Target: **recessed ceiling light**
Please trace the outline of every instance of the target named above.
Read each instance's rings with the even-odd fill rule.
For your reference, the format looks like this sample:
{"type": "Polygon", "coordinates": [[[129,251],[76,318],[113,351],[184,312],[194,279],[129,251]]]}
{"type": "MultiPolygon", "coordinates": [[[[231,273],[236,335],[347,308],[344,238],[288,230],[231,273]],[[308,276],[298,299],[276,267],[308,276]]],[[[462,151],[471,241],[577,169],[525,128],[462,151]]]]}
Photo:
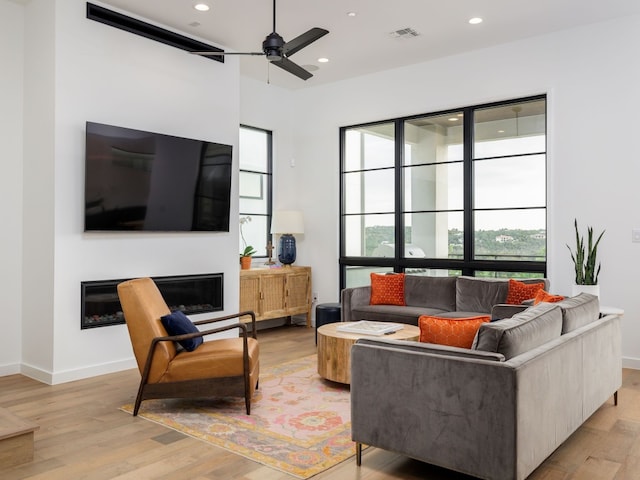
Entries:
{"type": "Polygon", "coordinates": [[[455,122],[459,120],[460,119],[456,117],[453,117],[448,119],[450,122],[455,122]]]}
{"type": "Polygon", "coordinates": [[[329,62],[329,59],[325,57],[321,57],[320,59],[319,57],[317,61],[320,63],[325,63],[329,62]]]}
{"type": "Polygon", "coordinates": [[[347,16],[351,17],[355,17],[357,14],[356,12],[350,11],[352,12],[348,12],[347,15],[347,16]]]}
{"type": "Polygon", "coordinates": [[[474,24],[479,24],[483,22],[483,19],[479,17],[476,17],[469,19],[468,23],[471,24],[476,25],[474,24]]]}
{"type": "Polygon", "coordinates": [[[208,5],[204,3],[196,3],[193,8],[199,11],[200,11],[204,12],[209,10],[210,9],[209,5],[208,5]]]}

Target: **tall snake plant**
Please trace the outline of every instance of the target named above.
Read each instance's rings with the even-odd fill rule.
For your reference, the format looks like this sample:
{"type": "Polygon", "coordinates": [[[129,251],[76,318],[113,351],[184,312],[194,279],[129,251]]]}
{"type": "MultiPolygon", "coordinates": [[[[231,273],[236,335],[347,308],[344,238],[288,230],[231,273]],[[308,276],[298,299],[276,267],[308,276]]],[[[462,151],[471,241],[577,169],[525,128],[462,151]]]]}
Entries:
{"type": "Polygon", "coordinates": [[[593,227],[587,227],[587,240],[586,251],[584,239],[580,234],[578,229],[577,218],[574,222],[576,237],[576,249],[574,253],[568,245],[567,245],[574,263],[575,269],[575,283],[578,285],[597,285],[601,266],[599,261],[596,268],[597,247],[605,232],[606,231],[602,231],[594,243],[593,238],[593,227]]]}

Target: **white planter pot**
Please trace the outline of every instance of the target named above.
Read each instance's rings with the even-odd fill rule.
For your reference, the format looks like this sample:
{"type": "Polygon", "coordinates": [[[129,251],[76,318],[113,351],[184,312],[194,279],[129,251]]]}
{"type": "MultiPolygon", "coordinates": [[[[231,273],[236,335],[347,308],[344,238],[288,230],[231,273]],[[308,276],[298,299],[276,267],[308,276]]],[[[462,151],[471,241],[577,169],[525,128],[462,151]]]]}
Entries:
{"type": "Polygon", "coordinates": [[[575,296],[581,293],[586,293],[594,295],[598,297],[600,292],[599,285],[577,285],[573,284],[572,287],[572,296],[575,296]]]}

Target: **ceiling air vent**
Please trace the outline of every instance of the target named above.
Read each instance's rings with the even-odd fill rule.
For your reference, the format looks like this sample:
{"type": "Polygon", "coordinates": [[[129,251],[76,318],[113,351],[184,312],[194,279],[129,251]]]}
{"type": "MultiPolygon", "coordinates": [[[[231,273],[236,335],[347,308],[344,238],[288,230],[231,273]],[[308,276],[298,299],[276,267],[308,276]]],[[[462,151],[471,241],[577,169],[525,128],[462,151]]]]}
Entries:
{"type": "Polygon", "coordinates": [[[409,27],[406,28],[400,29],[392,32],[391,31],[389,35],[393,38],[409,38],[416,37],[420,35],[420,33],[413,29],[409,27]]]}

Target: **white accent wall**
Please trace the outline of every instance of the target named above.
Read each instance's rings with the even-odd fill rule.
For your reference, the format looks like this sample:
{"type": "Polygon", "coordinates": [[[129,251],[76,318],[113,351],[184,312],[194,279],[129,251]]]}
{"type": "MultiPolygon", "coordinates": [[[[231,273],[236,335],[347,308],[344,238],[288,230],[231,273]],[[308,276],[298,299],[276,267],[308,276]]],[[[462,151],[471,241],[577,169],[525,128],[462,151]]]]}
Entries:
{"type": "MultiPolygon", "coordinates": [[[[228,59],[224,64],[188,54],[184,51],[87,19],[85,0],[33,0],[23,7],[0,0],[0,15],[5,23],[5,10],[13,15],[15,37],[21,39],[20,26],[24,15],[24,57],[13,60],[18,72],[24,60],[24,82],[19,72],[11,80],[18,86],[1,92],[24,99],[23,159],[19,161],[21,142],[11,146],[13,184],[17,190],[0,207],[19,212],[22,203],[22,216],[11,213],[10,219],[18,233],[23,221],[23,242],[19,234],[3,242],[2,250],[16,276],[2,275],[4,303],[16,302],[11,321],[22,327],[22,332],[10,331],[10,342],[19,347],[13,353],[0,349],[0,372],[16,370],[48,383],[57,383],[136,366],[125,325],[80,330],[80,281],[137,277],[224,272],[224,313],[236,312],[239,299],[238,232],[233,219],[238,217],[238,201],[231,202],[231,232],[145,233],[83,233],[85,121],[91,121],[234,145],[236,167],[239,117],[239,67],[237,59],[228,59]],[[21,269],[19,263],[20,246],[23,252],[21,269]]],[[[2,52],[16,44],[3,28],[2,52]]],[[[232,198],[237,198],[237,173],[233,173],[232,198]]],[[[12,120],[2,110],[0,118],[4,124],[12,120]]],[[[18,125],[11,137],[20,138],[22,131],[18,125]]],[[[13,107],[19,119],[20,105],[13,107]]]]}

